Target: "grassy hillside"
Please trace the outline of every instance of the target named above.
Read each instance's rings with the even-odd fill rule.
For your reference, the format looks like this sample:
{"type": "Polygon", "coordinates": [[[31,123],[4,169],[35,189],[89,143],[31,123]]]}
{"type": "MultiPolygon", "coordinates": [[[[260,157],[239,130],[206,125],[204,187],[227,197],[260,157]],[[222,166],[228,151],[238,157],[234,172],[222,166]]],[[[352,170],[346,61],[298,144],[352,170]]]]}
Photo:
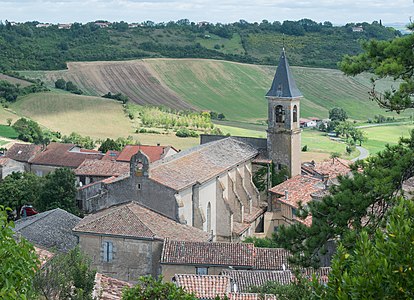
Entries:
{"type": "Polygon", "coordinates": [[[393,145],[397,143],[400,137],[409,137],[409,132],[414,129],[414,124],[406,124],[404,125],[392,125],[364,128],[362,129],[367,133],[368,140],[363,146],[369,150],[373,154],[378,152],[384,149],[385,145],[389,144],[393,145]]]}
{"type": "Polygon", "coordinates": [[[132,132],[132,127],[128,120],[125,116],[121,104],[118,102],[97,97],[81,96],[70,94],[48,92],[32,94],[23,97],[10,107],[19,114],[28,117],[38,122],[42,125],[52,130],[61,132],[63,134],[69,134],[72,132],[77,132],[83,135],[88,135],[95,138],[102,137],[117,137],[121,136],[126,137],[132,132]]]}
{"type": "MultiPolygon", "coordinates": [[[[267,117],[267,102],[264,96],[269,88],[275,72],[276,67],[243,64],[223,61],[196,59],[147,59],[124,62],[69,63],[69,70],[61,71],[21,72],[25,75],[34,78],[40,78],[52,87],[56,79],[61,78],[75,82],[83,91],[90,95],[102,95],[108,92],[120,92],[129,96],[132,101],[141,104],[163,105],[178,109],[187,109],[192,107],[224,113],[227,120],[242,122],[263,122],[267,117]]],[[[386,112],[370,101],[368,97],[369,85],[369,75],[361,75],[354,78],[344,76],[339,70],[296,67],[291,67],[297,83],[304,96],[301,103],[301,117],[313,117],[327,118],[329,109],[336,106],[343,107],[353,119],[364,120],[371,118],[376,114],[380,114],[399,117],[398,115],[386,112]]],[[[390,85],[390,81],[383,81],[379,87],[384,88],[390,85]]]]}

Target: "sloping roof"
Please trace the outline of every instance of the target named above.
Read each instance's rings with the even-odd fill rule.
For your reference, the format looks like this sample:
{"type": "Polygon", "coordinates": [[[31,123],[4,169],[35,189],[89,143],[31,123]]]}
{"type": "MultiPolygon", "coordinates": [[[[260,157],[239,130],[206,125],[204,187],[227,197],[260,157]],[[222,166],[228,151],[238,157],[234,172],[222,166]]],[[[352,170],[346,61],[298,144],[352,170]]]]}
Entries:
{"type": "Polygon", "coordinates": [[[208,233],[191,226],[181,224],[165,216],[151,210],[135,202],[129,203],[111,207],[87,216],[73,229],[74,232],[81,233],[89,233],[121,236],[134,238],[155,239],[175,238],[185,241],[208,241],[209,237],[208,233]]]}
{"type": "Polygon", "coordinates": [[[176,283],[178,287],[181,287],[188,292],[195,294],[196,297],[200,299],[213,299],[217,296],[222,297],[231,291],[231,284],[229,276],[213,275],[206,275],[184,274],[176,274],[173,279],[176,283]]]}
{"type": "Polygon", "coordinates": [[[353,162],[339,158],[335,158],[327,160],[321,162],[303,163],[302,166],[302,171],[306,174],[314,176],[318,176],[328,175],[330,179],[333,179],[340,175],[344,175],[348,174],[351,170],[350,166],[353,162]]]}
{"type": "Polygon", "coordinates": [[[82,219],[64,210],[57,208],[25,218],[16,221],[14,231],[19,233],[32,243],[43,248],[50,249],[56,248],[59,251],[67,252],[77,245],[77,239],[72,232],[72,228],[82,219]]]}
{"type": "Polygon", "coordinates": [[[118,176],[125,174],[129,174],[130,168],[129,163],[111,160],[85,159],[81,164],[81,165],[74,170],[75,174],[79,176],[80,175],[97,176],[105,177],[118,176]]]}
{"type": "Polygon", "coordinates": [[[29,160],[35,156],[35,154],[41,151],[41,145],[29,144],[15,143],[6,153],[6,157],[13,159],[20,162],[29,162],[29,160]]]}
{"type": "Polygon", "coordinates": [[[13,159],[6,157],[0,157],[0,166],[2,167],[8,165],[9,163],[14,161],[13,159]]]}
{"type": "Polygon", "coordinates": [[[96,273],[95,278],[93,294],[94,299],[101,300],[122,300],[122,292],[125,287],[131,287],[132,285],[130,283],[110,277],[100,273],[96,273]]]}
{"type": "Polygon", "coordinates": [[[288,257],[290,256],[289,252],[285,249],[281,248],[263,248],[255,247],[254,256],[254,268],[258,270],[285,270],[290,268],[289,266],[288,257]]]}
{"type": "Polygon", "coordinates": [[[102,158],[102,160],[116,160],[118,157],[120,153],[120,151],[108,150],[102,158]]]}
{"type": "Polygon", "coordinates": [[[69,151],[77,146],[73,144],[57,143],[50,143],[46,148],[46,149],[39,153],[33,158],[29,162],[33,164],[54,166],[63,167],[68,167],[75,168],[79,166],[85,159],[101,159],[103,155],[96,151],[82,151],[82,148],[79,152],[75,152],[69,151]]]}
{"type": "Polygon", "coordinates": [[[312,200],[311,194],[324,189],[324,185],[321,179],[316,178],[311,176],[303,175],[297,175],[270,189],[270,192],[282,196],[277,198],[277,201],[280,201],[293,207],[298,208],[300,201],[304,205],[312,200]],[[286,190],[287,192],[287,198],[286,195],[286,190]]]}
{"type": "Polygon", "coordinates": [[[302,97],[301,93],[297,87],[292,74],[290,68],[284,49],[283,49],[280,57],[278,66],[273,80],[272,85],[266,96],[283,98],[287,98],[302,97]]]}
{"type": "Polygon", "coordinates": [[[161,258],[161,263],[170,264],[201,265],[224,266],[253,267],[254,261],[254,245],[247,243],[234,243],[216,242],[212,243],[202,242],[189,242],[181,241],[165,240],[161,258]]]}
{"type": "Polygon", "coordinates": [[[147,155],[150,160],[150,162],[154,162],[162,158],[165,153],[169,148],[168,146],[161,146],[141,145],[126,145],[122,151],[119,154],[116,160],[119,161],[130,162],[132,156],[136,154],[140,150],[147,155]]]}
{"type": "Polygon", "coordinates": [[[156,162],[150,170],[150,178],[156,181],[175,190],[181,190],[197,182],[202,183],[213,178],[228,169],[238,164],[253,158],[258,154],[258,151],[249,145],[232,138],[227,138],[200,145],[176,154],[162,160],[156,162]]]}
{"type": "Polygon", "coordinates": [[[255,286],[262,286],[269,281],[276,282],[280,284],[285,285],[292,283],[294,277],[293,273],[289,270],[283,271],[269,271],[247,270],[237,270],[223,269],[221,273],[223,275],[230,277],[237,286],[239,292],[248,292],[250,287],[255,286]]]}
{"type": "Polygon", "coordinates": [[[276,296],[275,295],[267,294],[263,295],[256,293],[231,293],[227,295],[229,299],[230,300],[277,300],[276,296]]]}

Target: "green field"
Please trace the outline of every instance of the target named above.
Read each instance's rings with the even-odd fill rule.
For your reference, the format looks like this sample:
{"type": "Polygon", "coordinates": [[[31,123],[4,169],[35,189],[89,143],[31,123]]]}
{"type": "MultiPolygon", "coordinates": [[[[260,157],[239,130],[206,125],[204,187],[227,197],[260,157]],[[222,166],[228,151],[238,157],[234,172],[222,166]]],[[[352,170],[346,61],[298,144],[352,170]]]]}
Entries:
{"type": "MultiPolygon", "coordinates": [[[[110,90],[115,90],[130,96],[135,102],[143,104],[162,105],[173,107],[179,102],[187,103],[199,109],[219,112],[224,114],[229,121],[253,123],[262,122],[267,119],[267,101],[264,97],[270,86],[275,72],[276,67],[243,64],[231,62],[202,59],[147,59],[127,62],[111,62],[73,63],[68,71],[34,72],[22,72],[27,76],[44,79],[49,86],[53,86],[56,78],[62,77],[75,82],[87,93],[93,95],[100,95],[110,90]],[[148,93],[155,89],[164,91],[158,94],[148,93]],[[156,81],[158,85],[153,87],[152,81],[156,81]],[[143,90],[138,94],[130,92],[143,90]]],[[[365,74],[354,77],[344,76],[339,70],[296,67],[291,67],[298,86],[304,96],[301,101],[301,117],[312,117],[327,118],[329,109],[340,106],[346,110],[351,119],[365,121],[377,114],[401,118],[400,115],[386,112],[369,100],[368,93],[370,89],[369,75],[365,74]]],[[[392,85],[391,80],[384,80],[378,86],[379,90],[383,90],[392,85]]]]}
{"type": "Polygon", "coordinates": [[[404,125],[392,125],[364,128],[363,129],[366,133],[368,138],[367,142],[363,144],[363,147],[367,148],[370,152],[372,154],[376,153],[384,149],[385,145],[388,144],[392,145],[397,143],[400,137],[409,137],[409,132],[414,129],[414,125],[406,124],[404,125]]]}
{"type": "Polygon", "coordinates": [[[18,133],[14,130],[14,128],[7,125],[0,125],[0,136],[3,137],[14,139],[16,139],[18,137],[18,133]]]}

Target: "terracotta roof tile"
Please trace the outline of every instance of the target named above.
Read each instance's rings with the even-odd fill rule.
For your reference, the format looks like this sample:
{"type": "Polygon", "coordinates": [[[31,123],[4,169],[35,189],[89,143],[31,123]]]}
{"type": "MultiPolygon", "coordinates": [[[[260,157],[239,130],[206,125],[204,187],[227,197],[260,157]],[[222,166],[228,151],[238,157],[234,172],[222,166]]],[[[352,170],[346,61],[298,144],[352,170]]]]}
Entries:
{"type": "Polygon", "coordinates": [[[351,171],[350,166],[353,162],[339,158],[335,158],[315,163],[314,164],[310,163],[304,163],[303,166],[305,171],[311,175],[329,175],[329,178],[333,179],[340,175],[346,175],[351,171]]]}
{"type": "Polygon", "coordinates": [[[94,299],[101,300],[122,300],[122,292],[125,287],[132,287],[132,284],[127,282],[110,277],[100,273],[96,273],[95,278],[95,283],[94,287],[93,294],[94,299]]]}
{"type": "Polygon", "coordinates": [[[274,295],[265,294],[264,296],[256,293],[231,293],[227,295],[229,299],[230,300],[277,300],[276,296],[274,295]]]}
{"type": "Polygon", "coordinates": [[[169,148],[168,146],[162,146],[140,145],[126,145],[117,158],[117,162],[118,161],[130,162],[132,156],[136,154],[137,152],[141,150],[145,155],[147,155],[150,160],[150,162],[154,162],[160,159],[164,156],[166,150],[170,149],[169,148]]]}
{"type": "Polygon", "coordinates": [[[216,242],[212,243],[204,242],[190,242],[166,240],[164,243],[161,259],[161,263],[170,264],[204,265],[227,266],[252,267],[254,263],[254,245],[246,243],[232,243],[216,242]]]}
{"type": "Polygon", "coordinates": [[[208,241],[209,237],[208,233],[191,226],[181,224],[167,217],[149,209],[135,202],[120,205],[99,211],[84,218],[73,230],[78,233],[89,233],[115,235],[136,238],[158,239],[173,238],[185,241],[208,241]]]}
{"type": "Polygon", "coordinates": [[[319,282],[324,284],[328,283],[329,275],[331,271],[331,268],[329,267],[322,267],[318,269],[308,268],[302,270],[302,273],[304,277],[309,279],[310,280],[311,280],[313,275],[315,275],[318,279],[319,282]]]}
{"type": "Polygon", "coordinates": [[[120,151],[118,151],[108,150],[103,157],[102,160],[116,160],[118,157],[120,153],[120,151]]]}
{"type": "Polygon", "coordinates": [[[75,174],[78,175],[98,176],[104,177],[119,176],[123,174],[129,174],[129,170],[130,166],[129,163],[110,160],[85,159],[81,164],[81,165],[74,170],[75,174]]]}
{"type": "Polygon", "coordinates": [[[290,256],[289,252],[285,249],[281,248],[263,248],[255,247],[254,256],[254,268],[258,270],[286,270],[290,268],[289,266],[288,257],[290,256]]]}
{"type": "Polygon", "coordinates": [[[35,154],[39,153],[41,150],[41,145],[15,143],[6,153],[6,157],[13,159],[20,162],[29,162],[29,160],[35,156],[35,154]]]}
{"type": "Polygon", "coordinates": [[[10,161],[14,161],[10,158],[6,157],[0,157],[0,166],[4,166],[7,165],[10,161]]]}
{"type": "Polygon", "coordinates": [[[300,201],[304,205],[312,200],[311,194],[319,191],[324,189],[323,183],[320,179],[313,177],[305,175],[297,175],[270,189],[270,192],[277,195],[277,200],[287,204],[298,209],[300,201]],[[288,194],[287,200],[285,195],[286,190],[288,194]]]}
{"type": "Polygon", "coordinates": [[[55,143],[51,143],[42,151],[29,161],[33,164],[54,166],[63,167],[68,167],[75,168],[79,166],[85,159],[101,159],[103,155],[96,151],[91,152],[91,151],[86,152],[76,151],[76,152],[71,150],[77,146],[73,144],[55,143]]]}
{"type": "Polygon", "coordinates": [[[233,270],[225,269],[220,273],[223,275],[229,276],[237,286],[237,290],[240,292],[249,292],[250,287],[257,286],[262,286],[269,281],[273,281],[283,285],[286,285],[292,283],[294,279],[294,275],[290,270],[284,271],[269,271],[247,270],[233,270]]]}
{"type": "Polygon", "coordinates": [[[222,297],[231,291],[231,284],[229,276],[211,275],[205,275],[183,274],[179,274],[174,276],[173,281],[174,279],[178,287],[181,287],[188,292],[195,294],[196,298],[207,299],[213,299],[217,296],[222,297]]]}
{"type": "Polygon", "coordinates": [[[40,261],[40,267],[42,268],[54,255],[55,254],[51,252],[41,248],[35,246],[34,248],[37,255],[40,261]]]}
{"type": "Polygon", "coordinates": [[[250,225],[251,224],[236,222],[234,220],[233,225],[233,233],[238,236],[242,235],[245,231],[249,229],[250,225]]]}
{"type": "Polygon", "coordinates": [[[250,146],[233,138],[224,139],[204,144],[176,154],[162,160],[156,162],[150,170],[151,173],[150,178],[175,190],[180,190],[197,182],[202,183],[220,174],[228,169],[253,158],[258,154],[257,150],[250,146]]]}

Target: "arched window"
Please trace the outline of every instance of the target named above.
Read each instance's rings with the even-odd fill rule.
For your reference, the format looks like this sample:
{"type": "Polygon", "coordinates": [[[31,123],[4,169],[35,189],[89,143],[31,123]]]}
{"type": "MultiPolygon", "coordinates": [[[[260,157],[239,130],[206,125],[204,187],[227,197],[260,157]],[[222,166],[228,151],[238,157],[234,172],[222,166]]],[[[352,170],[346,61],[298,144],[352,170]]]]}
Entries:
{"type": "Polygon", "coordinates": [[[275,107],[275,122],[278,123],[284,123],[285,121],[285,112],[283,108],[283,106],[279,105],[275,107]]]}
{"type": "Polygon", "coordinates": [[[209,201],[207,208],[207,232],[210,233],[211,231],[211,205],[209,201]]]}
{"type": "Polygon", "coordinates": [[[298,120],[297,115],[298,115],[297,111],[297,107],[298,106],[294,105],[293,110],[293,122],[297,122],[298,120]]]}

